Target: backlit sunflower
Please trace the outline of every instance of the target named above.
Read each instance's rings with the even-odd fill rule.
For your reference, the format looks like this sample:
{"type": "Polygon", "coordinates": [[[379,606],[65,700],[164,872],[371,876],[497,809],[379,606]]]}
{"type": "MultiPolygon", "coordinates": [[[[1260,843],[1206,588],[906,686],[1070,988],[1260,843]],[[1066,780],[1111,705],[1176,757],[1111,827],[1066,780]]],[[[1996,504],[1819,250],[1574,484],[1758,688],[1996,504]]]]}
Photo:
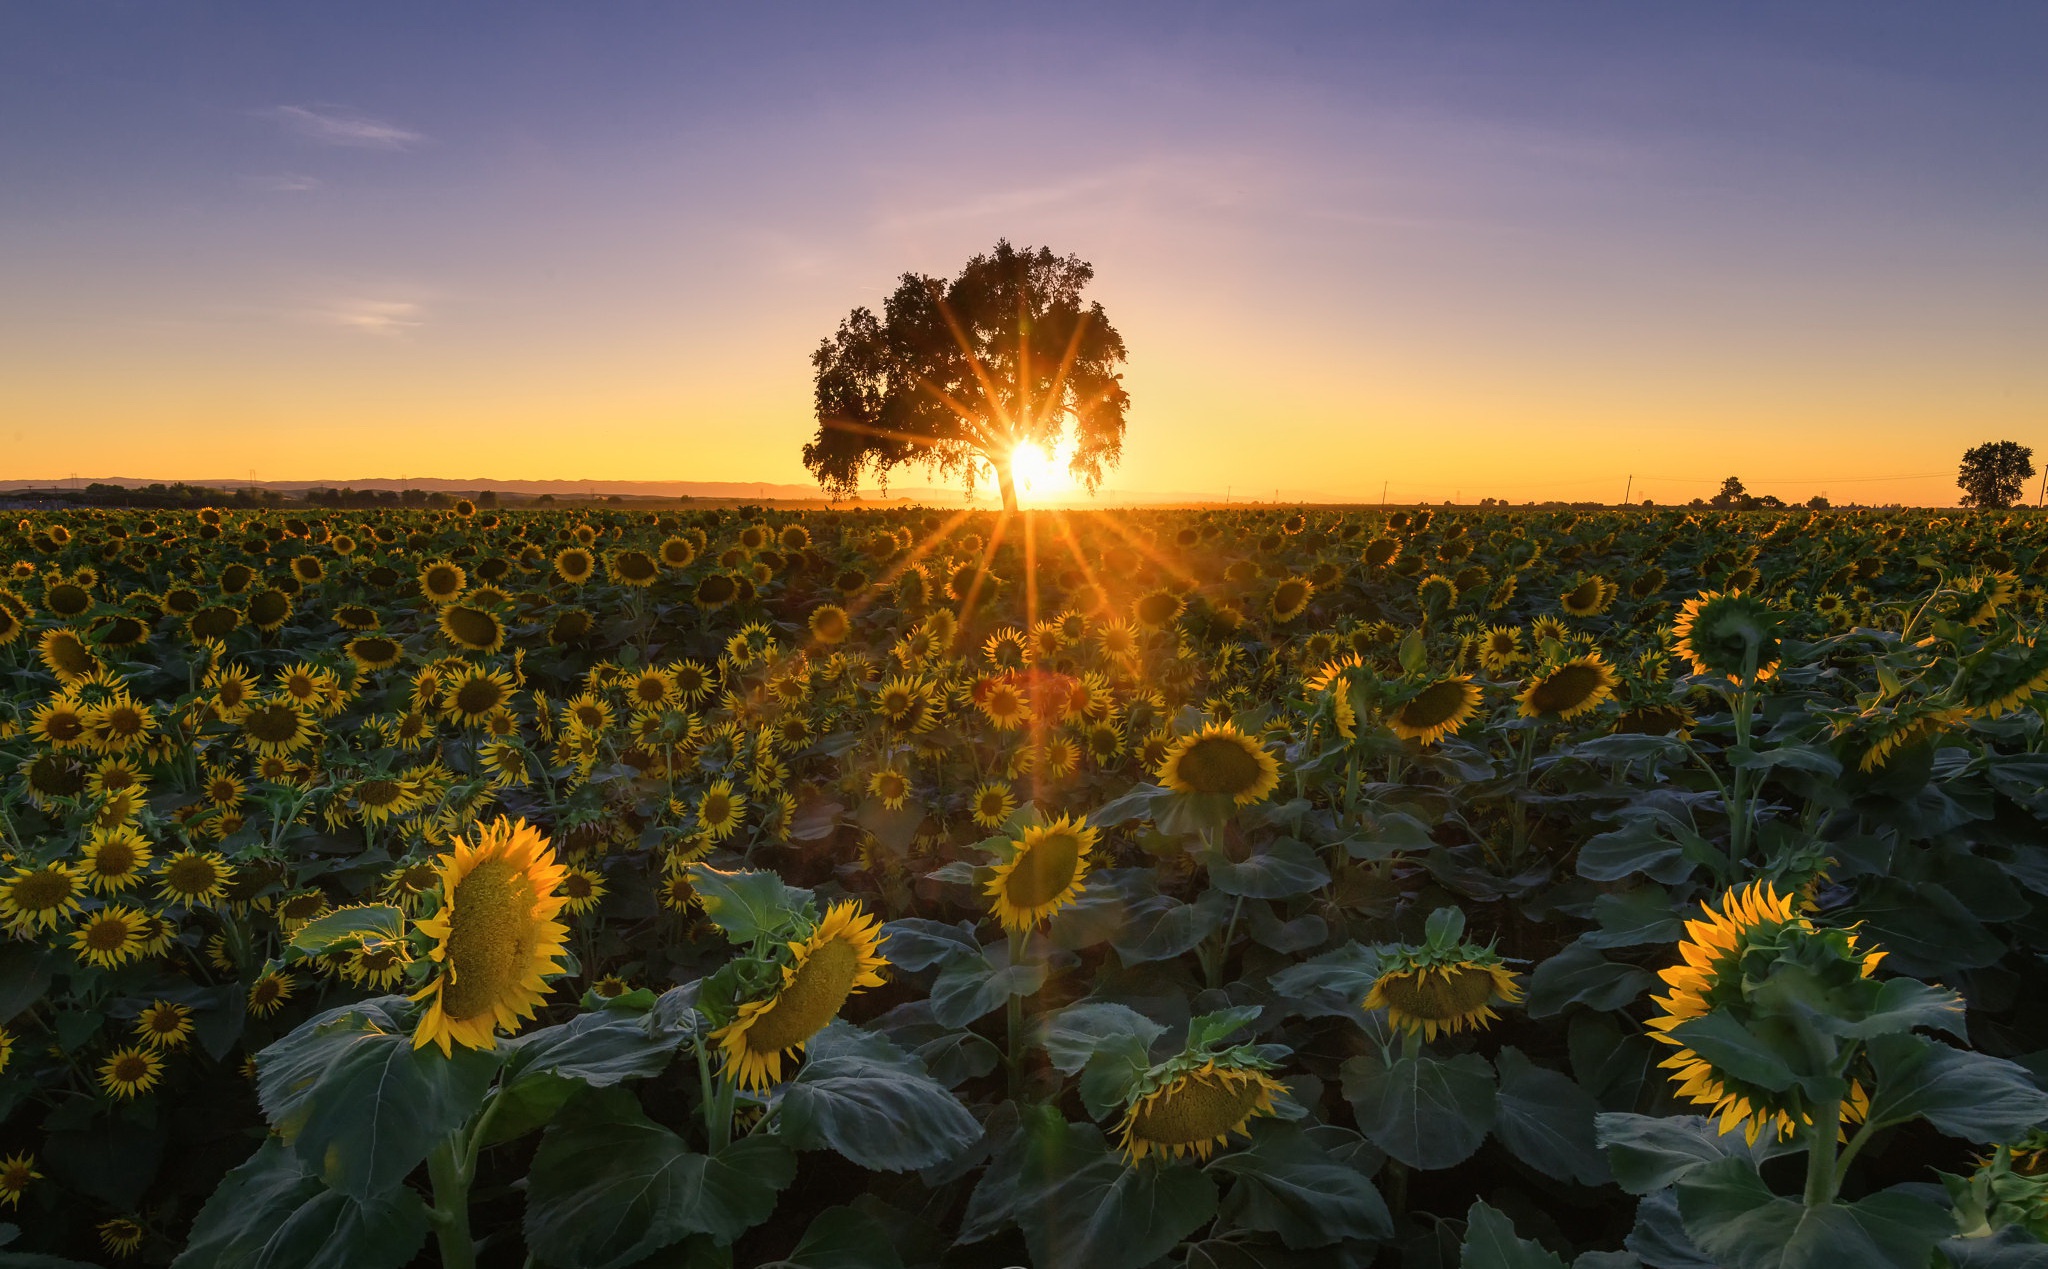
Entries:
{"type": "Polygon", "coordinates": [[[101,968],[115,968],[142,956],[147,931],[144,914],[136,909],[116,904],[99,909],[85,918],[71,936],[71,948],[80,959],[101,968]]]}
{"type": "Polygon", "coordinates": [[[1673,627],[1676,651],[1690,663],[1693,674],[1719,676],[1740,687],[1753,656],[1755,682],[1766,680],[1776,673],[1780,658],[1780,643],[1776,632],[1780,616],[1766,604],[1737,590],[1724,592],[1709,591],[1685,602],[1673,627]]]}
{"type": "Polygon", "coordinates": [[[1307,577],[1288,577],[1278,582],[1269,601],[1268,610],[1274,621],[1283,624],[1293,621],[1305,611],[1316,590],[1315,584],[1307,577]]]}
{"type": "Polygon", "coordinates": [[[712,783],[697,800],[695,812],[699,831],[711,842],[722,841],[736,830],[745,818],[746,806],[745,800],[736,794],[730,782],[722,778],[712,783]]]}
{"type": "Polygon", "coordinates": [[[1170,590],[1159,589],[1148,593],[1134,602],[1132,611],[1134,620],[1142,627],[1149,630],[1160,630],[1172,625],[1180,616],[1185,609],[1185,604],[1181,597],[1170,590]]]}
{"type": "Polygon", "coordinates": [[[163,1061],[154,1051],[141,1046],[127,1046],[114,1051],[98,1068],[99,1082],[104,1092],[117,1099],[129,1099],[155,1088],[163,1069],[163,1061]]]}
{"type": "Polygon", "coordinates": [[[1239,1049],[1195,1062],[1183,1058],[1152,1069],[1130,1099],[1121,1128],[1121,1147],[1127,1159],[1135,1164],[1151,1156],[1174,1161],[1191,1155],[1205,1161],[1232,1136],[1245,1134],[1251,1119],[1278,1114],[1275,1097],[1286,1093],[1285,1087],[1267,1073],[1268,1067],[1249,1050],[1239,1049]]]}
{"type": "Polygon", "coordinates": [[[782,1081],[783,1058],[800,1053],[807,1042],[836,1017],[849,996],[862,989],[883,984],[879,971],[889,962],[878,951],[882,939],[877,918],[863,915],[855,902],[833,904],[808,938],[786,944],[791,960],[782,967],[780,984],[770,997],[741,1004],[733,1021],[712,1034],[711,1040],[723,1050],[726,1069],[741,1087],[760,1091],[782,1081]]]}
{"type": "Polygon", "coordinates": [[[1268,797],[1279,783],[1278,761],[1261,745],[1228,722],[1206,724],[1201,730],[1178,739],[1168,749],[1154,772],[1162,785],[1178,793],[1228,795],[1240,806],[1256,803],[1268,797]]]}
{"type": "Polygon", "coordinates": [[[1386,716],[1387,726],[1403,740],[1414,740],[1425,746],[1436,743],[1459,728],[1475,714],[1482,699],[1482,692],[1469,675],[1454,675],[1435,680],[1421,689],[1386,716]]]}
{"type": "Polygon", "coordinates": [[[1588,574],[1582,576],[1573,586],[1562,593],[1559,602],[1565,612],[1576,617],[1594,616],[1604,612],[1612,603],[1618,592],[1617,585],[1599,574],[1588,574]]]}
{"type": "Polygon", "coordinates": [[[530,1018],[547,993],[547,977],[559,973],[567,927],[555,919],[567,900],[559,892],[565,874],[546,838],[524,821],[501,818],[478,828],[473,839],[455,841],[453,850],[439,859],[442,907],[417,927],[436,941],[429,954],[441,971],[412,998],[430,1002],[414,1032],[414,1048],[436,1043],[446,1057],[456,1042],[473,1049],[493,1049],[496,1030],[516,1031],[523,1019],[530,1018]]]}
{"type": "Polygon", "coordinates": [[[138,1013],[133,1030],[136,1037],[152,1049],[161,1050],[178,1048],[187,1043],[194,1030],[189,1007],[173,1001],[157,1000],[138,1013]]]}
{"type": "Polygon", "coordinates": [[[1519,716],[1539,719],[1570,720],[1593,710],[1613,696],[1616,680],[1611,670],[1596,651],[1587,653],[1533,675],[1517,699],[1519,716]]]}
{"type": "Polygon", "coordinates": [[[0,885],[0,916],[11,929],[22,931],[38,927],[54,929],[60,920],[78,911],[85,891],[83,881],[73,869],[59,861],[34,867],[20,867],[0,885]]]}
{"type": "Polygon", "coordinates": [[[844,642],[851,632],[851,624],[846,610],[837,604],[823,604],[812,610],[808,620],[808,626],[813,639],[821,645],[834,645],[844,642]]]}
{"type": "Polygon", "coordinates": [[[1967,719],[1969,710],[1922,697],[1901,697],[1885,703],[1873,704],[1855,716],[1839,719],[1833,726],[1833,735],[1856,761],[1858,770],[1867,773],[1894,765],[1901,756],[1920,748],[1967,719]]]}
{"type": "MultiPolygon", "coordinates": [[[[1681,1024],[1722,1008],[1741,1014],[1754,983],[1745,976],[1745,963],[1755,952],[1768,963],[1782,950],[1799,949],[1811,973],[1817,961],[1836,962],[1853,977],[1868,978],[1885,953],[1859,951],[1854,932],[1818,928],[1795,911],[1796,896],[1779,894],[1768,882],[1760,882],[1725,893],[1718,907],[1702,903],[1702,918],[1685,922],[1686,937],[1677,946],[1683,963],[1660,972],[1670,994],[1651,998],[1665,1013],[1649,1020],[1650,1038],[1679,1050],[1659,1065],[1670,1072],[1681,1096],[1718,1114],[1722,1134],[1741,1126],[1752,1145],[1767,1126],[1782,1138],[1812,1121],[1796,1090],[1774,1091],[1749,1082],[1707,1060],[1670,1032],[1681,1024]]],[[[1862,1085],[1853,1083],[1843,1110],[1850,1119],[1860,1119],[1869,1103],[1862,1085]]]]}
{"type": "Polygon", "coordinates": [[[1016,808],[1017,802],[1012,788],[1006,781],[987,781],[978,786],[971,795],[970,804],[973,820],[978,826],[989,829],[1002,828],[1016,808]]]}
{"type": "Polygon", "coordinates": [[[1048,823],[1027,827],[1007,858],[996,862],[984,892],[992,899],[992,911],[1006,930],[1030,930],[1076,899],[1084,886],[1098,832],[1079,817],[1064,816],[1048,823]]]}

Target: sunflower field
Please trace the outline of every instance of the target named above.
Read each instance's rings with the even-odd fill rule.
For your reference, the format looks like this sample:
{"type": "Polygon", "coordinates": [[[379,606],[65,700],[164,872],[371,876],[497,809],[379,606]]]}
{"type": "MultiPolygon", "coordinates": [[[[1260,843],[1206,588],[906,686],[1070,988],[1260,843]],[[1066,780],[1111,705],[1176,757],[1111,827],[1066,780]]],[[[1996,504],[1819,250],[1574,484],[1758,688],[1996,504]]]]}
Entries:
{"type": "Polygon", "coordinates": [[[2047,520],[2024,513],[1237,509],[990,515],[923,510],[485,510],[50,512],[11,524],[0,601],[0,761],[0,1269],[173,1264],[190,1269],[1113,1266],[1537,1269],[2035,1269],[2048,1257],[2048,763],[2047,520]]]}

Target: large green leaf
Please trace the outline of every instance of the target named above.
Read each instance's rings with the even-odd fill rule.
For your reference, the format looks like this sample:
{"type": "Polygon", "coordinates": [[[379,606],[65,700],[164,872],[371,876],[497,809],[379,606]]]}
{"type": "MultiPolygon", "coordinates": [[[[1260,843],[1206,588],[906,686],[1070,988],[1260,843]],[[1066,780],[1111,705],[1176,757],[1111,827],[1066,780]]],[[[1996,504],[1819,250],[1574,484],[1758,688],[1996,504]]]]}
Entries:
{"type": "Polygon", "coordinates": [[[1613,1178],[1595,1140],[1595,1118],[1600,1110],[1595,1100],[1566,1075],[1533,1065],[1517,1048],[1504,1047],[1494,1059],[1499,1078],[1494,1134],[1522,1161],[1551,1177],[1572,1179],[1587,1185],[1603,1184],[1613,1178]]]}
{"type": "Polygon", "coordinates": [[[1154,895],[1130,904],[1124,926],[1111,937],[1111,944],[1126,966],[1173,958],[1187,952],[1224,926],[1233,900],[1217,891],[1206,891],[1191,905],[1164,895],[1154,895]]]}
{"type": "Polygon", "coordinates": [[[434,1047],[415,1048],[398,1015],[403,998],[383,997],[329,1012],[307,1022],[257,1055],[259,1100],[272,1125],[330,1185],[363,1203],[397,1188],[430,1151],[478,1110],[502,1054],[457,1046],[449,1058],[434,1047]]]}
{"type": "Polygon", "coordinates": [[[1520,1238],[1506,1215],[1482,1201],[1475,1201],[1467,1212],[1467,1227],[1463,1245],[1460,1269],[1566,1269],[1565,1261],[1533,1240],[1520,1238]]]}
{"type": "Polygon", "coordinates": [[[810,1041],[803,1064],[785,1090],[780,1104],[782,1133],[797,1149],[831,1149],[860,1166],[881,1171],[905,1171],[934,1166],[950,1160],[981,1138],[981,1125],[918,1061],[884,1037],[837,1020],[810,1041]]]}
{"type": "Polygon", "coordinates": [[[1687,1235],[1698,1248],[1728,1269],[1837,1269],[1850,1264],[1862,1269],[1926,1269],[1935,1243],[1954,1230],[1953,1220],[1945,1208],[1923,1199],[1896,1193],[1880,1193],[1853,1204],[1831,1203],[1814,1207],[1772,1194],[1748,1159],[1730,1158],[1697,1169],[1676,1183],[1678,1203],[1687,1235]]]}
{"type": "Polygon", "coordinates": [[[547,1130],[531,1166],[524,1230],[529,1249],[541,1260],[560,1269],[621,1269],[695,1232],[727,1244],[772,1215],[778,1194],[795,1176],[795,1159],[787,1145],[772,1135],[746,1136],[714,1156],[693,1152],[679,1135],[647,1118],[632,1095],[621,1087],[588,1092],[547,1130]]]}
{"type": "Polygon", "coordinates": [[[1269,981],[1270,991],[1286,1014],[1310,1018],[1328,1016],[1343,1017],[1365,1025],[1368,1019],[1362,1005],[1380,973],[1380,957],[1373,949],[1355,942],[1274,973],[1269,981]]]}
{"type": "Polygon", "coordinates": [[[1043,1045],[1054,1067],[1068,1076],[1080,1071],[1100,1048],[1112,1045],[1124,1050],[1134,1042],[1141,1057],[1152,1042],[1165,1034],[1167,1028],[1123,1004],[1103,1001],[1082,1001],[1046,1016],[1043,1023],[1043,1045]]]}
{"type": "Polygon", "coordinates": [[[1313,892],[1329,882],[1329,872],[1313,848],[1292,838],[1281,838],[1248,854],[1242,861],[1233,861],[1218,851],[1209,858],[1209,873],[1212,886],[1226,894],[1257,899],[1283,899],[1313,892]]]}
{"type": "Polygon", "coordinates": [[[888,1232],[875,1217],[850,1207],[831,1207],[812,1220],[802,1239],[787,1258],[759,1265],[757,1269],[903,1269],[903,1260],[891,1244],[888,1232]]]}
{"type": "Polygon", "coordinates": [[[229,1172],[196,1217],[184,1250],[173,1264],[179,1269],[397,1269],[411,1261],[425,1240],[429,1222],[424,1204],[413,1191],[404,1187],[363,1204],[323,1185],[317,1176],[304,1169],[296,1153],[273,1135],[245,1163],[229,1172]]]}
{"type": "Polygon", "coordinates": [[[1010,964],[1007,944],[995,943],[982,950],[979,955],[962,955],[948,962],[934,981],[930,996],[934,1017],[944,1026],[961,1028],[1004,1005],[1013,996],[1030,996],[1043,985],[1049,971],[1043,960],[1027,960],[1018,964],[1010,964]]]}
{"type": "Polygon", "coordinates": [[[1747,1145],[1742,1132],[1719,1133],[1715,1121],[1699,1116],[1651,1116],[1629,1113],[1602,1113],[1594,1119],[1597,1142],[1605,1150],[1615,1181],[1630,1194],[1647,1195],[1663,1189],[1701,1167],[1733,1157],[1749,1159],[1754,1165],[1794,1149],[1771,1134],[1760,1134],[1755,1145],[1747,1145]]]}
{"type": "Polygon", "coordinates": [[[1211,1169],[1237,1178],[1223,1199],[1219,1214],[1230,1225],[1279,1234],[1290,1249],[1320,1247],[1347,1240],[1376,1241],[1393,1238],[1394,1226],[1384,1200],[1366,1175],[1334,1157],[1296,1124],[1275,1119],[1260,1119],[1251,1124],[1249,1147],[1224,1153],[1211,1164],[1211,1169]]]}
{"type": "Polygon", "coordinates": [[[627,1079],[648,1078],[665,1070],[683,1036],[661,1026],[652,1014],[604,1011],[579,1014],[563,1023],[522,1034],[502,1044],[507,1054],[505,1077],[507,1085],[536,1075],[551,1075],[603,1088],[627,1079]]]}
{"type": "Polygon", "coordinates": [[[2025,1069],[2014,1063],[1917,1035],[1887,1035],[1870,1042],[1867,1047],[1877,1078],[1868,1118],[1879,1124],[1896,1124],[1921,1116],[1944,1132],[1983,1144],[2016,1140],[2048,1117],[2048,1096],[2037,1087],[2025,1069]]]}
{"type": "Polygon", "coordinates": [[[1781,1054],[1724,1009],[1716,1009],[1672,1027],[1669,1034],[1719,1069],[1746,1083],[1775,1091],[1788,1090],[1799,1078],[1781,1054]]]}
{"type": "Polygon", "coordinates": [[[1570,945],[1538,965],[1528,981],[1525,1009],[1531,1018],[1542,1019],[1559,1015],[1570,1005],[1578,1004],[1602,1011],[1620,1009],[1632,1003],[1656,982],[1654,976],[1638,967],[1606,961],[1595,949],[1582,942],[1570,945]]]}
{"type": "Polygon", "coordinates": [[[781,933],[791,924],[802,905],[811,897],[809,891],[787,886],[776,873],[767,871],[720,871],[702,863],[688,865],[685,869],[705,915],[736,944],[746,944],[781,933]]]}
{"type": "Polygon", "coordinates": [[[1090,1269],[1109,1264],[1149,1265],[1213,1218],[1217,1209],[1216,1184],[1199,1169],[1182,1163],[1132,1167],[1106,1147],[1094,1124],[1071,1124],[1063,1132],[1031,1139],[1041,1148],[1026,1158],[1019,1184],[1023,1195],[1015,1216],[1024,1233],[1034,1269],[1090,1269]]]}
{"type": "Polygon", "coordinates": [[[1352,1103],[1360,1131],[1387,1154],[1410,1166],[1427,1170],[1451,1167],[1475,1153],[1496,1120],[1496,1089],[1493,1069],[1482,1056],[1467,1053],[1446,1059],[1425,1054],[1397,1059],[1390,1067],[1372,1053],[1348,1059],[1342,1066],[1344,1096],[1352,1103]]]}
{"type": "Polygon", "coordinates": [[[346,907],[305,923],[292,934],[289,945],[296,951],[308,956],[325,954],[357,936],[367,936],[394,943],[405,935],[405,915],[399,908],[383,905],[346,907]]]}

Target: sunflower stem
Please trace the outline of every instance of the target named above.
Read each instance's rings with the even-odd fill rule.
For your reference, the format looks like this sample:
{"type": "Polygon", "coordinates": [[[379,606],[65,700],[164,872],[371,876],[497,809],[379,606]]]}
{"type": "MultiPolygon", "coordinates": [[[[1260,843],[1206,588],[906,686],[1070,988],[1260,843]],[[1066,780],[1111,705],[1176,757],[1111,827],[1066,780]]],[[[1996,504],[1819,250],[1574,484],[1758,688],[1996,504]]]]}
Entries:
{"type": "Polygon", "coordinates": [[[737,1084],[732,1072],[728,1070],[720,1074],[716,1099],[715,1117],[711,1125],[711,1147],[714,1154],[722,1151],[730,1144],[737,1084]]]}
{"type": "Polygon", "coordinates": [[[693,1047],[698,1073],[707,1145],[715,1139],[715,1104],[717,1098],[708,1054],[705,1045],[700,1041],[693,1047]]]}
{"type": "Polygon", "coordinates": [[[475,1251],[469,1223],[467,1178],[463,1175],[459,1157],[464,1148],[461,1133],[451,1135],[428,1156],[428,1167],[434,1201],[430,1214],[439,1249],[442,1269],[475,1269],[475,1251]]]}
{"type": "MultiPolygon", "coordinates": [[[[1020,1095],[1022,1081],[1023,1017],[1023,997],[1013,993],[1007,998],[1006,1027],[1008,1080],[1010,1096],[1014,1099],[1020,1095]]],[[[1026,931],[1012,928],[1008,932],[1009,964],[1015,966],[1023,959],[1026,942],[1026,931]]]]}
{"type": "Polygon", "coordinates": [[[1808,1148],[1808,1165],[1804,1197],[1806,1207],[1823,1206],[1833,1201],[1837,1188],[1837,1169],[1836,1146],[1842,1102],[1838,1099],[1823,1104],[1814,1118],[1808,1148]]]}

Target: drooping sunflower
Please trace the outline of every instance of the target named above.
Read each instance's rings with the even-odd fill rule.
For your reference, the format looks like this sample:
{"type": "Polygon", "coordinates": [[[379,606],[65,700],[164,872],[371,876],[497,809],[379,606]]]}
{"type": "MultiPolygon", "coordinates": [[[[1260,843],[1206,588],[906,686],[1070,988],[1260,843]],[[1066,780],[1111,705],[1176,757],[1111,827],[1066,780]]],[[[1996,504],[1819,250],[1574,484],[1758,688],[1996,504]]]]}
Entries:
{"type": "MultiPolygon", "coordinates": [[[[1649,1020],[1650,1038],[1679,1050],[1658,1065],[1671,1073],[1680,1095],[1720,1116],[1719,1130],[1725,1134],[1740,1126],[1752,1145],[1767,1126],[1782,1138],[1813,1121],[1794,1090],[1774,1091],[1752,1083],[1702,1057],[1671,1032],[1680,1025],[1719,1008],[1740,1009],[1754,982],[1746,981],[1744,961],[1752,951],[1803,946],[1806,960],[1822,959],[1840,962],[1857,977],[1868,978],[1885,953],[1859,950],[1852,931],[1819,929],[1796,911],[1797,895],[1780,894],[1768,881],[1724,893],[1718,908],[1702,902],[1702,918],[1685,922],[1686,937],[1677,946],[1682,962],[1659,973],[1671,992],[1651,1000],[1665,1011],[1649,1020]]],[[[1843,1110],[1850,1119],[1860,1119],[1868,1104],[1868,1093],[1853,1082],[1843,1110]]]]}
{"type": "Polygon", "coordinates": [[[137,1038],[153,1049],[162,1050],[182,1047],[188,1041],[194,1030],[190,1008],[180,1003],[158,999],[139,1012],[133,1030],[137,1038]]]}
{"type": "Polygon", "coordinates": [[[1848,753],[1856,757],[1858,771],[1868,773],[1894,765],[1900,756],[1918,749],[1968,718],[1969,709],[1924,697],[1900,697],[1888,702],[1873,704],[1858,714],[1837,720],[1832,733],[1848,753]]]}
{"type": "Polygon", "coordinates": [[[1780,662],[1780,642],[1776,632],[1781,616],[1760,600],[1733,589],[1725,592],[1709,591],[1685,602],[1673,627],[1676,651],[1689,662],[1695,675],[1717,675],[1740,687],[1745,686],[1744,676],[1753,656],[1755,683],[1774,676],[1780,662]]]}
{"type": "Polygon", "coordinates": [[[1129,1102],[1121,1128],[1121,1147],[1127,1159],[1134,1164],[1153,1156],[1173,1161],[1190,1155],[1204,1161],[1233,1135],[1243,1135],[1252,1119],[1277,1114],[1276,1096],[1284,1095],[1286,1087],[1266,1073],[1269,1068],[1246,1049],[1238,1049],[1190,1065],[1186,1060],[1165,1064],[1149,1073],[1129,1102]]]}
{"type": "Polygon", "coordinates": [[[118,1216],[101,1221],[96,1227],[96,1232],[102,1244],[111,1254],[125,1258],[133,1254],[140,1248],[146,1234],[145,1228],[137,1221],[130,1217],[118,1216]]]}
{"type": "Polygon", "coordinates": [[[233,869],[221,855],[215,852],[187,849],[167,857],[163,862],[158,876],[157,891],[159,899],[192,907],[210,907],[224,897],[228,886],[233,881],[233,869]]]}
{"type": "Polygon", "coordinates": [[[1532,676],[1517,699],[1520,717],[1567,721],[1594,710],[1613,696],[1617,679],[1596,650],[1558,664],[1532,676]]]}
{"type": "Polygon", "coordinates": [[[129,1099],[153,1089],[159,1080],[164,1064],[155,1051],[141,1046],[127,1046],[114,1051],[98,1068],[99,1082],[103,1090],[116,1099],[129,1099]]]}
{"type": "Polygon", "coordinates": [[[1452,675],[1435,680],[1422,688],[1386,716],[1387,725],[1397,736],[1427,746],[1456,731],[1475,714],[1482,699],[1482,691],[1469,675],[1452,675]]]}
{"type": "Polygon", "coordinates": [[[780,984],[770,997],[741,1004],[733,1021],[713,1033],[710,1039],[723,1050],[726,1069],[743,1089],[763,1090],[781,1081],[783,1058],[801,1053],[807,1042],[834,1019],[850,995],[864,988],[882,985],[880,971],[888,962],[879,949],[882,938],[877,917],[863,915],[855,902],[834,904],[807,938],[787,944],[790,961],[782,967],[780,984]]]}
{"type": "Polygon", "coordinates": [[[547,993],[546,978],[560,972],[567,926],[555,919],[567,900],[560,892],[564,874],[547,839],[523,820],[501,818],[477,828],[473,839],[459,839],[438,864],[443,905],[435,915],[419,922],[419,929],[437,941],[428,955],[442,970],[412,998],[429,1002],[427,1012],[414,1030],[414,1048],[435,1044],[448,1056],[456,1042],[473,1049],[493,1049],[497,1030],[516,1031],[523,1019],[530,1018],[547,993]]]}
{"type": "Polygon", "coordinates": [[[1364,1002],[1366,1010],[1385,1008],[1390,1026],[1420,1034],[1433,1041],[1439,1031],[1450,1033],[1479,1028],[1498,1017],[1491,1006],[1495,1003],[1515,1004],[1521,999],[1520,987],[1492,949],[1460,944],[1446,950],[1407,946],[1383,960],[1381,972],[1364,1002]]]}
{"type": "Polygon", "coordinates": [[[1098,832],[1079,817],[1063,816],[1058,819],[1026,828],[1008,858],[995,863],[984,892],[992,899],[992,911],[1006,930],[1031,930],[1077,898],[1084,886],[1098,832]]]}
{"type": "Polygon", "coordinates": [[[0,883],[0,915],[11,929],[22,930],[38,927],[54,929],[59,921],[79,910],[85,887],[75,871],[60,861],[33,867],[18,867],[13,876],[0,883]]]}
{"type": "Polygon", "coordinates": [[[1266,799],[1279,784],[1278,761],[1260,744],[1228,722],[1207,724],[1201,729],[1177,740],[1168,749],[1154,772],[1162,785],[1178,793],[1230,795],[1237,806],[1248,805],[1266,799]]]}

